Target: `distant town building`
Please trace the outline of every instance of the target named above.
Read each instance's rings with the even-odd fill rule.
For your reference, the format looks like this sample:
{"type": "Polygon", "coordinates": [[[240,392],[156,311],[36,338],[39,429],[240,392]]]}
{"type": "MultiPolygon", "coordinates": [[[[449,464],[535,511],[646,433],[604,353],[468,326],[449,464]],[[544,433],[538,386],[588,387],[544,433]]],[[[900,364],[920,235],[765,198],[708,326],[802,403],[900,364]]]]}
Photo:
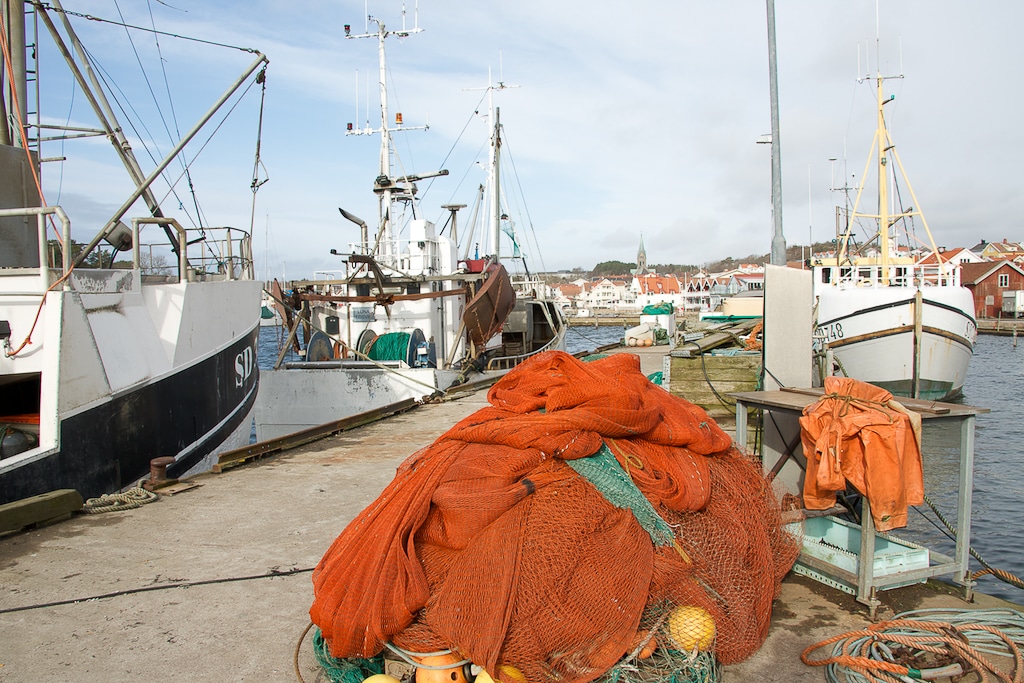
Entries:
{"type": "Polygon", "coordinates": [[[1024,269],[1011,260],[1002,259],[975,263],[967,263],[961,266],[961,284],[972,291],[975,304],[976,318],[996,318],[1001,316],[1004,297],[1013,296],[1014,292],[1024,290],[1024,269]]]}
{"type": "Polygon", "coordinates": [[[970,249],[984,260],[1014,259],[1013,258],[1024,253],[1024,248],[1019,242],[1012,242],[1004,239],[1000,242],[988,242],[984,240],[970,249]]]}

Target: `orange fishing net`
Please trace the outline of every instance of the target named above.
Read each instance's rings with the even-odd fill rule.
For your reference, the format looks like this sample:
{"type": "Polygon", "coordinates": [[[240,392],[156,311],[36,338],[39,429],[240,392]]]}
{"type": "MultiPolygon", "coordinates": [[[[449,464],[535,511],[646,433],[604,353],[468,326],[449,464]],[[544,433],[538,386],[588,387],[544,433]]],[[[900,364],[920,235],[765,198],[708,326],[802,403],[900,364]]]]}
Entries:
{"type": "Polygon", "coordinates": [[[715,620],[715,653],[722,663],[741,661],[756,650],[767,635],[773,598],[798,552],[797,544],[781,528],[778,506],[758,467],[732,447],[730,437],[699,408],[651,383],[640,371],[637,356],[620,353],[586,364],[562,352],[547,352],[517,367],[489,390],[489,406],[462,420],[434,443],[407,458],[383,493],[347,526],[322,559],[313,577],[315,597],[310,613],[336,657],[370,657],[380,652],[387,641],[410,651],[427,652],[450,648],[509,683],[523,683],[506,672],[522,672],[528,681],[590,682],[614,665],[668,607],[687,604],[703,608],[715,620]],[[578,469],[601,450],[639,500],[638,504],[616,504],[578,469]]]}

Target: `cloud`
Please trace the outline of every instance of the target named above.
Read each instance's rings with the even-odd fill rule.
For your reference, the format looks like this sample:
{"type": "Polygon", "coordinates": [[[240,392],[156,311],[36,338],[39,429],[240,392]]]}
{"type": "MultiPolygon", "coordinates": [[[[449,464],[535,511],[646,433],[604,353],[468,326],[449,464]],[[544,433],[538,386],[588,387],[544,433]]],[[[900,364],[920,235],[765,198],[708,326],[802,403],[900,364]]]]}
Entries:
{"type": "MultiPolygon", "coordinates": [[[[475,168],[488,132],[475,111],[489,77],[514,86],[496,95],[527,218],[516,223],[535,232],[547,268],[590,267],[603,260],[634,260],[642,231],[651,263],[699,263],[771,250],[770,149],[755,142],[770,126],[765,2],[750,0],[726,3],[510,2],[473,3],[433,0],[419,4],[420,34],[388,42],[391,113],[401,111],[409,128],[429,121],[430,129],[395,136],[403,168],[421,173],[447,167],[450,176],[421,184],[423,214],[443,220],[445,202],[471,203],[481,176],[475,168]]],[[[951,0],[886,2],[877,15],[873,3],[825,3],[815,0],[776,2],[784,232],[790,245],[827,240],[834,234],[834,206],[844,197],[830,188],[859,180],[874,131],[873,84],[856,80],[877,70],[906,79],[885,80],[885,91],[897,99],[886,107],[900,154],[938,243],[968,247],[981,239],[1022,239],[1015,217],[1024,213],[1017,159],[1024,137],[1016,119],[1020,104],[1015,85],[1024,50],[1015,32],[1024,17],[1024,6],[1005,0],[969,6],[951,0]]],[[[259,48],[270,57],[260,152],[270,179],[259,192],[254,212],[250,193],[261,89],[252,88],[196,164],[194,181],[211,222],[252,227],[260,253],[296,278],[338,264],[328,251],[356,239],[356,228],[338,218],[339,205],[374,223],[378,207],[370,187],[379,170],[376,138],[344,135],[347,122],[378,127],[376,41],[343,38],[343,24],[364,31],[364,2],[310,3],[300,11],[288,3],[180,0],[173,6],[151,6],[158,29],[228,45],[259,48]]],[[[139,114],[163,114],[166,120],[132,135],[161,141],[164,150],[203,113],[254,57],[247,52],[160,36],[160,63],[152,37],[133,32],[135,47],[127,44],[123,28],[75,20],[84,40],[125,95],[137,95],[139,114]],[[127,86],[136,50],[147,65],[148,86],[127,86]]],[[[64,166],[67,201],[98,203],[105,189],[96,182],[96,167],[83,166],[84,181],[72,181],[78,162],[64,166]]],[[[374,0],[368,10],[392,29],[402,26],[401,2],[374,0]]],[[[116,8],[107,0],[94,0],[74,9],[116,19],[116,8]]],[[[126,23],[148,26],[148,7],[123,7],[126,23]]],[[[63,119],[72,108],[68,95],[53,101],[53,117],[63,119]]],[[[406,3],[406,26],[414,26],[413,3],[406,3]]],[[[88,114],[75,106],[74,120],[88,114]]]]}

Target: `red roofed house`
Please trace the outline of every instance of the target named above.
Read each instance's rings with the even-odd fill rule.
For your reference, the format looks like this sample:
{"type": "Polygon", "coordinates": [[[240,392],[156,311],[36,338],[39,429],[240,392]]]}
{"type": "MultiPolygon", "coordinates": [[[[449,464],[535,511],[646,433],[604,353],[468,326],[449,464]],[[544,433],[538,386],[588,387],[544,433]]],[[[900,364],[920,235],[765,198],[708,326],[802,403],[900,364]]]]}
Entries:
{"type": "Polygon", "coordinates": [[[935,252],[929,252],[927,256],[918,262],[919,265],[924,265],[937,264],[940,258],[944,262],[950,263],[954,265],[961,265],[965,263],[980,263],[985,259],[969,249],[963,248],[956,248],[949,250],[940,249],[937,256],[935,252]]]}
{"type": "Polygon", "coordinates": [[[1002,315],[1003,297],[1016,291],[1024,289],[1024,269],[1012,261],[1001,260],[989,262],[966,263],[961,266],[961,284],[973,292],[977,318],[998,318],[1002,315]]]}
{"type": "Polygon", "coordinates": [[[664,302],[671,303],[675,308],[682,309],[685,301],[681,286],[676,276],[660,276],[652,274],[642,274],[634,277],[631,286],[635,296],[637,308],[641,309],[646,306],[659,304],[664,302]]]}

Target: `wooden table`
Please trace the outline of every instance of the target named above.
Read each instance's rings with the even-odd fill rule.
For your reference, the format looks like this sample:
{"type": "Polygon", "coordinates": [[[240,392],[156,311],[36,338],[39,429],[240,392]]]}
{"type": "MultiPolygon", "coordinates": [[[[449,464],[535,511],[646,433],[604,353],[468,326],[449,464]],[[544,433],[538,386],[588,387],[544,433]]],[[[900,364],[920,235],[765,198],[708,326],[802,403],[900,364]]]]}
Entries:
{"type": "MultiPolygon", "coordinates": [[[[929,566],[880,576],[874,576],[874,562],[876,534],[867,497],[863,498],[860,550],[857,563],[858,571],[856,575],[802,554],[799,561],[827,573],[838,581],[854,590],[858,601],[868,606],[872,619],[878,606],[877,591],[898,584],[951,574],[954,582],[963,587],[965,600],[971,601],[974,583],[969,567],[974,458],[975,419],[978,414],[987,413],[989,409],[962,405],[897,397],[899,403],[922,416],[922,432],[938,421],[956,421],[960,428],[959,461],[959,480],[955,556],[950,557],[929,549],[929,566]]],[[[746,451],[748,409],[757,409],[769,414],[776,412],[793,415],[800,415],[805,408],[819,401],[824,393],[822,388],[784,388],[780,390],[729,394],[736,400],[736,445],[746,451]]],[[[778,471],[788,458],[796,459],[796,453],[782,453],[779,463],[765,463],[765,469],[778,471]]]]}

